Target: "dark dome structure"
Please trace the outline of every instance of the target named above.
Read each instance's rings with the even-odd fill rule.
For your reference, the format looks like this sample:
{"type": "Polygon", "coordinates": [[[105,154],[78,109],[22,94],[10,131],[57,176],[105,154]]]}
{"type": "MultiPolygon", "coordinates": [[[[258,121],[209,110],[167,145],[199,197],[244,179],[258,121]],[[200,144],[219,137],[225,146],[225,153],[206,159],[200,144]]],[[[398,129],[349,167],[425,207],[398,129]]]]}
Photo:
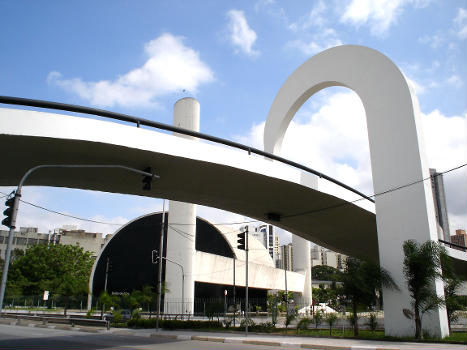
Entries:
{"type": "MultiPolygon", "coordinates": [[[[160,239],[162,219],[162,213],[153,213],[138,218],[119,229],[103,249],[94,266],[91,281],[90,290],[93,296],[97,296],[104,290],[106,283],[109,294],[119,294],[142,288],[145,284],[155,286],[158,279],[158,267],[151,262],[153,250],[160,251],[160,239]],[[106,277],[107,264],[108,272],[106,277]]],[[[235,254],[223,235],[217,228],[208,222],[198,217],[196,221],[196,233],[195,250],[235,259],[235,254]]],[[[164,257],[166,252],[167,236],[167,215],[166,213],[164,233],[164,257]]],[[[165,271],[165,261],[163,261],[163,271],[165,271]]],[[[164,282],[165,277],[163,272],[162,277],[164,282]]]]}

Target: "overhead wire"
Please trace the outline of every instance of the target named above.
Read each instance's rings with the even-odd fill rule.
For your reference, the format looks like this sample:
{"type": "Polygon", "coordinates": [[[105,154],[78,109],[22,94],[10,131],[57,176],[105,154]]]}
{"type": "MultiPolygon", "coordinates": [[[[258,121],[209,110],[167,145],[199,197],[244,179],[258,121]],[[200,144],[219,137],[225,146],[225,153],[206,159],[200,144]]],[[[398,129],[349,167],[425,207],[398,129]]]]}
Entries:
{"type": "MultiPolygon", "coordinates": [[[[281,218],[287,218],[299,216],[312,214],[323,211],[337,208],[358,202],[366,198],[359,198],[354,200],[341,203],[331,206],[321,208],[293,214],[285,215],[281,216],[281,218]]],[[[429,177],[414,181],[406,184],[394,187],[389,189],[369,196],[369,197],[374,198],[393,192],[400,190],[431,179],[431,175],[429,177]]],[[[443,175],[466,166],[467,163],[454,167],[442,172],[437,173],[437,175],[443,175]]]]}

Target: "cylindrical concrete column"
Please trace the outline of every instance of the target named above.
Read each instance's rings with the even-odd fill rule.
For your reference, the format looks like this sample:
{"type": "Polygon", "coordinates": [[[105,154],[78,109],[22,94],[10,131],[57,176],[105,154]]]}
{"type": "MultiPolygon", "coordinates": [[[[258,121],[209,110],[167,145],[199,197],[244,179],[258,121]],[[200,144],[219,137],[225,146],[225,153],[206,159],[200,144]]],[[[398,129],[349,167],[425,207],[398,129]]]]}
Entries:
{"type": "MultiPolygon", "coordinates": [[[[169,208],[167,238],[167,251],[166,256],[168,261],[166,263],[166,280],[168,291],[165,296],[165,313],[193,313],[194,299],[194,289],[193,268],[195,255],[196,211],[196,205],[174,201],[169,201],[169,208]],[[183,283],[182,266],[185,277],[183,283]]],[[[193,98],[184,98],[174,103],[173,124],[178,127],[194,131],[199,131],[200,115],[200,106],[198,101],[193,98]]],[[[197,139],[188,135],[174,134],[181,137],[192,139],[197,139]]]]}
{"type": "Polygon", "coordinates": [[[305,275],[305,280],[304,291],[301,296],[296,294],[295,298],[297,303],[300,308],[311,305],[312,299],[311,274],[311,266],[310,245],[309,241],[301,237],[296,235],[292,235],[293,263],[293,270],[296,272],[301,273],[305,275]]]}

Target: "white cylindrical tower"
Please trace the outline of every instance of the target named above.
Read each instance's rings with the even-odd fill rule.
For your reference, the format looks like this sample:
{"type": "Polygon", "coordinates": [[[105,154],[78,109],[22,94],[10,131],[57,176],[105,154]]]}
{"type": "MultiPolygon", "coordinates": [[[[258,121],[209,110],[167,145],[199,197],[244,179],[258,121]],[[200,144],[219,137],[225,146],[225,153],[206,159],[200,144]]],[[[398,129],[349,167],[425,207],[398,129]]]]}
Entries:
{"type": "Polygon", "coordinates": [[[303,307],[311,305],[312,301],[311,270],[310,241],[296,235],[292,235],[293,263],[293,271],[301,273],[305,275],[305,280],[304,291],[301,296],[296,296],[296,301],[299,307],[303,307]]]}
{"type": "MultiPolygon", "coordinates": [[[[165,302],[164,309],[166,313],[189,314],[193,313],[194,309],[194,289],[193,268],[195,255],[196,213],[196,205],[188,203],[173,201],[169,201],[168,229],[167,231],[166,274],[165,280],[167,284],[168,291],[165,295],[165,302]]],[[[173,121],[174,126],[194,131],[199,131],[200,115],[200,106],[198,101],[193,98],[184,98],[177,101],[174,106],[173,121]]],[[[197,140],[194,137],[175,133],[175,135],[182,137],[197,140]]]]}

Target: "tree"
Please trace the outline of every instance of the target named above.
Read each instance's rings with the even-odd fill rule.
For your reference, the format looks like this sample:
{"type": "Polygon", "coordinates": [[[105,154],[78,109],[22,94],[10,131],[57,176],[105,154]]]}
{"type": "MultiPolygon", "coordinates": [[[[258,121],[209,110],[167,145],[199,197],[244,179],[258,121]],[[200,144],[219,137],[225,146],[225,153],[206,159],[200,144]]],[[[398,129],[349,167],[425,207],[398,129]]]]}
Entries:
{"type": "Polygon", "coordinates": [[[444,292],[445,304],[447,313],[449,330],[451,333],[451,324],[459,318],[455,311],[461,310],[465,308],[465,301],[458,295],[456,295],[456,292],[462,284],[463,280],[455,272],[450,259],[447,254],[441,254],[442,273],[443,277],[444,285],[444,292]]]}
{"type": "Polygon", "coordinates": [[[109,295],[106,291],[102,291],[100,295],[99,296],[98,300],[101,307],[101,317],[103,320],[104,316],[104,312],[109,310],[111,307],[118,308],[119,306],[120,299],[118,296],[114,295],[109,295]]]}
{"type": "Polygon", "coordinates": [[[378,299],[377,290],[381,296],[383,286],[387,288],[399,289],[388,272],[374,263],[349,257],[346,263],[346,267],[342,277],[343,286],[342,291],[344,300],[352,306],[352,322],[354,329],[354,336],[358,336],[358,316],[357,311],[358,307],[363,306],[368,308],[377,305],[378,299]]]}
{"type": "Polygon", "coordinates": [[[403,270],[406,280],[410,296],[412,300],[411,305],[412,309],[403,313],[408,317],[414,319],[415,325],[415,338],[420,340],[423,336],[422,331],[422,318],[425,313],[428,313],[437,308],[444,305],[445,301],[437,295],[434,286],[435,279],[442,278],[442,261],[448,261],[446,249],[436,242],[430,240],[422,244],[420,244],[413,240],[408,240],[403,243],[404,260],[403,263],[403,270]]]}
{"type": "Polygon", "coordinates": [[[328,313],[327,312],[325,319],[328,323],[329,329],[329,334],[331,337],[332,333],[332,328],[335,323],[336,322],[338,317],[337,314],[338,313],[332,312],[328,313]]]}
{"type": "Polygon", "coordinates": [[[461,310],[465,308],[464,302],[460,296],[456,295],[456,290],[463,284],[463,280],[456,276],[451,276],[453,277],[444,278],[444,285],[445,303],[448,319],[448,324],[450,333],[451,331],[451,324],[459,318],[455,311],[461,310]]]}
{"type": "Polygon", "coordinates": [[[50,291],[51,296],[59,297],[63,298],[65,310],[64,309],[65,316],[69,303],[73,298],[86,296],[88,292],[88,283],[90,274],[94,260],[90,252],[85,252],[80,246],[64,245],[35,245],[27,249],[23,256],[19,256],[13,261],[8,278],[7,290],[15,290],[23,295],[32,296],[42,295],[45,290],[50,291]]]}
{"type": "Polygon", "coordinates": [[[153,287],[149,285],[145,285],[142,289],[142,295],[141,304],[146,306],[146,307],[149,312],[149,317],[151,317],[151,312],[152,314],[153,307],[156,301],[156,294],[153,289],[153,287]]]}
{"type": "Polygon", "coordinates": [[[312,274],[313,280],[324,281],[340,281],[340,276],[342,272],[335,268],[330,266],[324,265],[318,265],[312,267],[312,274]]]}

